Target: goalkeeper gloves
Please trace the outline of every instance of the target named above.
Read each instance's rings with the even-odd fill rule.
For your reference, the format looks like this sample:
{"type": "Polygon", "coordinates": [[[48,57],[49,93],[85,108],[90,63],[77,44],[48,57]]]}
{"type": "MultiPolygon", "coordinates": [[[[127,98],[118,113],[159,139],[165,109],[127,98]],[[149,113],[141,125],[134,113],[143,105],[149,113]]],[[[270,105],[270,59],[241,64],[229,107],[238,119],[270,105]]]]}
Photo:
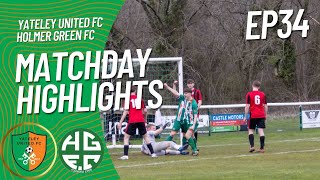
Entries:
{"type": "Polygon", "coordinates": [[[170,122],[168,122],[164,124],[162,128],[164,129],[168,126],[170,126],[170,122]]]}

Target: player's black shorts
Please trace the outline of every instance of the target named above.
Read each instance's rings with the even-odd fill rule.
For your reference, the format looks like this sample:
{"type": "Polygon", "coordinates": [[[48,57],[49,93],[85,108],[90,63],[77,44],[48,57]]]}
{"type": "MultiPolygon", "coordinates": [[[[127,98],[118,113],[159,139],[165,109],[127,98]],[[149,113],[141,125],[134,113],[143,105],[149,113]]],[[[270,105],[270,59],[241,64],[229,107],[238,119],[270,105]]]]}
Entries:
{"type": "Polygon", "coordinates": [[[253,118],[249,120],[248,123],[248,128],[251,129],[256,129],[256,127],[259,128],[265,128],[265,118],[253,118]]]}
{"type": "Polygon", "coordinates": [[[132,135],[131,136],[136,134],[136,130],[138,127],[139,134],[143,136],[144,135],[146,134],[146,130],[145,123],[143,122],[140,122],[136,123],[128,123],[126,128],[125,133],[130,134],[128,135],[132,135]]]}

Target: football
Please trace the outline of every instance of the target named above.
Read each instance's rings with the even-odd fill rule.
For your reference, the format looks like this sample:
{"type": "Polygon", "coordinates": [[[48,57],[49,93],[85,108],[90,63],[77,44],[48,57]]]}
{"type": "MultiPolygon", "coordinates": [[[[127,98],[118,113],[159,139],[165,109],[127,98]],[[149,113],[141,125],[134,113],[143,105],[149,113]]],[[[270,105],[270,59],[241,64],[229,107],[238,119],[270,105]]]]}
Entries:
{"type": "Polygon", "coordinates": [[[30,154],[33,150],[34,149],[30,146],[28,146],[25,151],[26,151],[26,153],[30,154]]]}

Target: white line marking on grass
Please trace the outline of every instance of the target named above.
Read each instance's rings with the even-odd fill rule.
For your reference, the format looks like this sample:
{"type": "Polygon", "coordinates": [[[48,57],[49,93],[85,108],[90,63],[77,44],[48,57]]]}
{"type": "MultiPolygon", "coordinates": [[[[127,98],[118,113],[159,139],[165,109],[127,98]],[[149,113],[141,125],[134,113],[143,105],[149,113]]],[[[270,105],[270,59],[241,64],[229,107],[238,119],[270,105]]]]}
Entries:
{"type": "MultiPolygon", "coordinates": [[[[273,143],[277,143],[290,142],[305,141],[317,141],[319,140],[319,136],[318,138],[314,137],[315,138],[311,138],[297,139],[282,140],[274,141],[268,141],[268,144],[273,143]]],[[[246,145],[249,143],[237,143],[233,144],[221,144],[211,145],[197,146],[200,147],[217,147],[232,146],[242,145],[246,145]]]]}
{"type": "MultiPolygon", "coordinates": [[[[306,141],[320,141],[319,138],[320,137],[314,137],[310,138],[296,139],[279,140],[277,141],[267,141],[268,144],[277,143],[289,142],[306,141]]],[[[222,144],[206,145],[198,146],[199,148],[214,147],[218,147],[233,146],[244,145],[248,145],[248,143],[235,143],[233,144],[222,144]]],[[[115,152],[111,153],[108,154],[112,155],[123,154],[121,153],[123,152],[115,152]]],[[[141,151],[128,151],[131,153],[141,153],[141,151]]]]}
{"type": "MultiPolygon", "coordinates": [[[[262,155],[260,153],[256,153],[254,154],[246,154],[231,156],[214,157],[210,158],[199,158],[195,159],[181,160],[169,161],[152,163],[140,164],[131,165],[119,166],[114,167],[117,168],[128,168],[137,167],[148,166],[152,166],[168,164],[174,163],[187,162],[204,160],[208,160],[225,159],[235,158],[246,157],[250,157],[262,155]]],[[[265,153],[268,155],[279,155],[284,154],[301,153],[312,152],[316,152],[320,151],[320,149],[308,149],[310,150],[305,150],[289,151],[273,153],[265,153]]]]}

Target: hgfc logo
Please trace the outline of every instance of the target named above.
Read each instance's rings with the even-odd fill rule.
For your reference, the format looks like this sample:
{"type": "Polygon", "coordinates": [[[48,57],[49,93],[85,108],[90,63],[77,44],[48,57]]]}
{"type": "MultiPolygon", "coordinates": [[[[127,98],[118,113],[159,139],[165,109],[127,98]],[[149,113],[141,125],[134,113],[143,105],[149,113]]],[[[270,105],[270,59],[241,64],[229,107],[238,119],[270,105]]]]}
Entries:
{"type": "Polygon", "coordinates": [[[97,167],[100,163],[102,159],[103,153],[102,142],[98,135],[96,135],[93,131],[86,129],[77,129],[68,133],[62,140],[60,146],[60,158],[67,168],[70,168],[71,171],[79,173],[86,173],[91,171],[97,167]]]}

